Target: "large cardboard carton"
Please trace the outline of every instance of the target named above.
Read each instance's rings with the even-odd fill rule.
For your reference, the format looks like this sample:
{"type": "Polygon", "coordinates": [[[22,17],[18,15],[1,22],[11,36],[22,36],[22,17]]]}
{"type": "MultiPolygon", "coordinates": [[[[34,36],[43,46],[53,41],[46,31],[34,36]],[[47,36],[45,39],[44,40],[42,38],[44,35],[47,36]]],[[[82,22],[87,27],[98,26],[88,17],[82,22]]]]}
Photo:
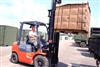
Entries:
{"type": "Polygon", "coordinates": [[[74,31],[72,30],[76,31],[74,30],[78,31],[82,31],[89,32],[90,21],[90,17],[91,11],[89,5],[89,3],[87,2],[85,3],[81,3],[67,4],[59,4],[56,6],[55,17],[54,29],[57,30],[61,30],[59,31],[65,30],[65,31],[69,30],[72,31],[70,30],[74,31]]]}

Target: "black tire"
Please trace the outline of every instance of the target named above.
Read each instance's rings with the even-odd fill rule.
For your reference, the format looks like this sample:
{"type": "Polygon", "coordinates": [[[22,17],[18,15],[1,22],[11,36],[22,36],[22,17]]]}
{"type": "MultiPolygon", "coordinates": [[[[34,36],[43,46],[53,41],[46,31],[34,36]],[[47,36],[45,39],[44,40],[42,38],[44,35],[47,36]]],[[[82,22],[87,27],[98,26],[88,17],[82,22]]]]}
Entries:
{"type": "Polygon", "coordinates": [[[18,63],[18,55],[16,53],[12,53],[11,58],[10,59],[12,63],[18,63]]]}
{"type": "Polygon", "coordinates": [[[49,59],[48,61],[47,57],[41,55],[37,55],[34,59],[34,67],[49,67],[49,59]]]}
{"type": "Polygon", "coordinates": [[[82,42],[78,45],[80,45],[80,47],[86,47],[86,43],[84,42],[82,42]]]}

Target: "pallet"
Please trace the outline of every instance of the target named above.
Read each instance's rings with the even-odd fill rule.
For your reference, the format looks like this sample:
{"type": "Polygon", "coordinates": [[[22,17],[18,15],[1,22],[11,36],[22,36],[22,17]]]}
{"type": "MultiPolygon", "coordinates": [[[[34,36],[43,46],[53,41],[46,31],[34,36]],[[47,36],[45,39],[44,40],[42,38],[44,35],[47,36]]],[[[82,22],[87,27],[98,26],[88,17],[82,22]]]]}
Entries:
{"type": "Polygon", "coordinates": [[[88,31],[84,30],[80,30],[70,29],[55,29],[56,32],[67,33],[65,34],[69,33],[76,34],[80,33],[84,34],[88,34],[88,31]]]}

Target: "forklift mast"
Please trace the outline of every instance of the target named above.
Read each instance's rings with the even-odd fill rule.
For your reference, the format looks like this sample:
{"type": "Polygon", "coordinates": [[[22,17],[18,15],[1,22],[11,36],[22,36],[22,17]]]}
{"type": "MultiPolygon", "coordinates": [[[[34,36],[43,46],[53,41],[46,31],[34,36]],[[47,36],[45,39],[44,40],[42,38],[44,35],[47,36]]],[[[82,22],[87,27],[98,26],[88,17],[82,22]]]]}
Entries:
{"type": "Polygon", "coordinates": [[[49,42],[51,42],[52,44],[53,36],[54,28],[54,24],[55,16],[56,4],[60,4],[61,2],[61,0],[52,0],[52,6],[51,10],[47,10],[49,11],[49,17],[48,15],[49,19],[49,34],[50,32],[49,37],[49,42]]]}
{"type": "Polygon", "coordinates": [[[55,16],[56,4],[60,4],[61,2],[61,0],[52,0],[52,6],[51,10],[47,10],[49,11],[49,15],[48,18],[49,16],[49,21],[48,34],[49,47],[48,58],[49,58],[50,66],[51,67],[57,64],[58,62],[58,55],[59,41],[59,33],[55,32],[54,29],[54,24],[55,16]]]}

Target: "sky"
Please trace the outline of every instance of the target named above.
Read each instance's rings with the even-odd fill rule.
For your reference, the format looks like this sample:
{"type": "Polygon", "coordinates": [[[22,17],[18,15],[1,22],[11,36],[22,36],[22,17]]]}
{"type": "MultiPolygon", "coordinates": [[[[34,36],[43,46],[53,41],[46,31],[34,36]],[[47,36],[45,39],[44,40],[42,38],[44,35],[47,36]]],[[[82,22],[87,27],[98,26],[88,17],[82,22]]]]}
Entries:
{"type": "MultiPolygon", "coordinates": [[[[49,20],[47,16],[48,16],[48,9],[52,8],[51,7],[51,1],[53,0],[0,0],[0,25],[7,25],[17,27],[19,28],[20,27],[19,24],[20,26],[19,22],[24,21],[36,21],[36,20],[46,23],[48,23],[49,20]]],[[[91,11],[91,16],[90,27],[100,27],[100,11],[99,13],[100,9],[100,0],[88,0],[91,11]]],[[[62,0],[62,3],[67,3],[78,2],[87,1],[85,0],[62,0]]],[[[43,30],[42,27],[41,30],[43,30]]],[[[27,28],[26,26],[25,28],[27,28]]]]}

